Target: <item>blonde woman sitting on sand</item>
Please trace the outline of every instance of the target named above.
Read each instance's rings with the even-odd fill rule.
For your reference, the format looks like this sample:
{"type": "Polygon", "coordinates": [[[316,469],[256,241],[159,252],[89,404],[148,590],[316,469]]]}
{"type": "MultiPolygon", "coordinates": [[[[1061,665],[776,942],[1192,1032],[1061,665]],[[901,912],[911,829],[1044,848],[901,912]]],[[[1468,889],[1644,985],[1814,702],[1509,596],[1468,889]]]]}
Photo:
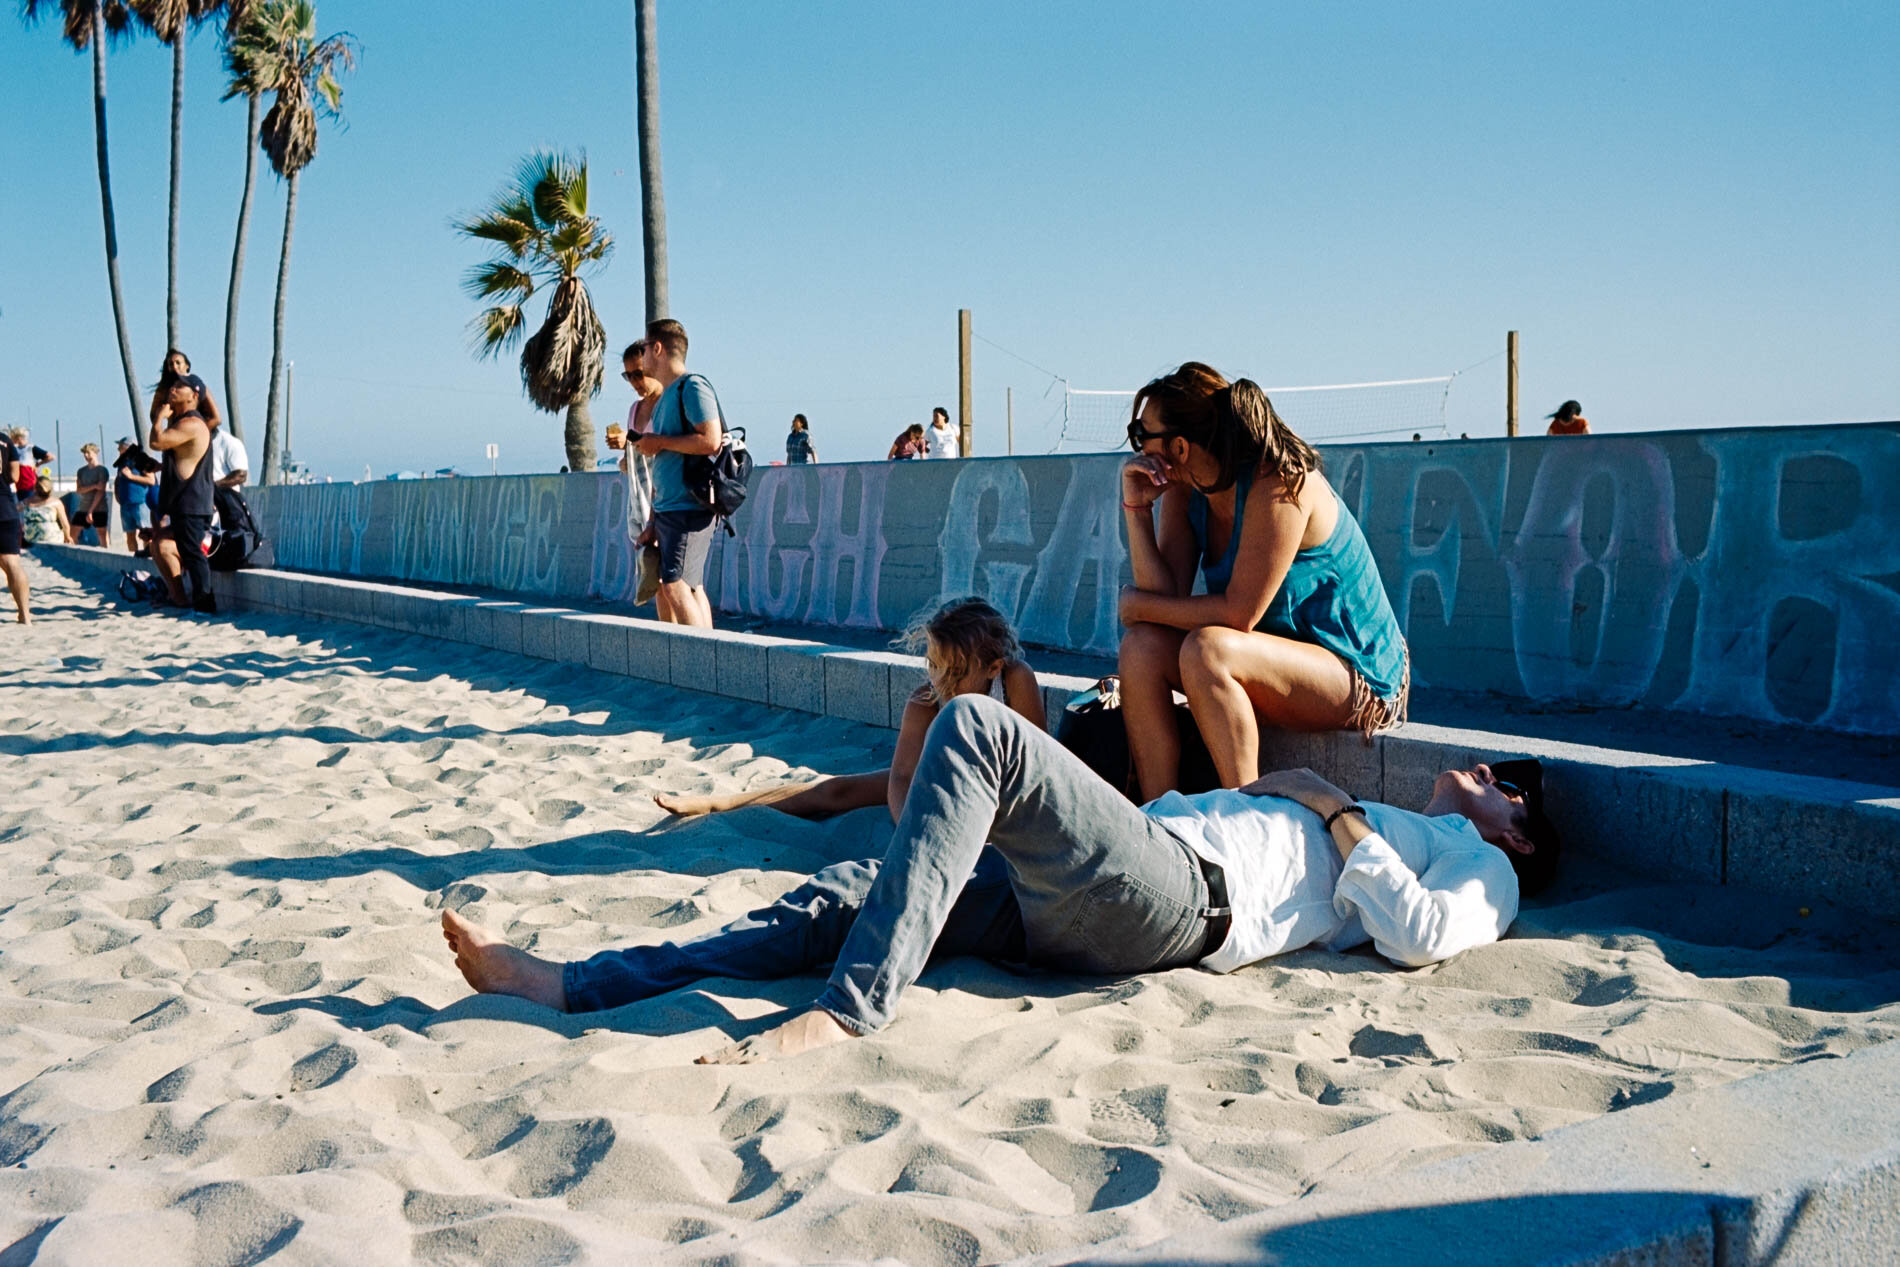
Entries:
{"type": "Polygon", "coordinates": [[[931,683],[910,695],[902,719],[890,768],[720,795],[657,794],[653,799],[664,809],[679,816],[715,813],[751,806],[766,806],[806,819],[819,819],[884,803],[895,820],[902,810],[926,733],[946,700],[963,695],[995,696],[1038,728],[1046,727],[1040,689],[1034,674],[1024,660],[1015,632],[1005,617],[983,599],[968,597],[947,602],[930,615],[914,619],[898,642],[907,651],[924,653],[931,683]]]}

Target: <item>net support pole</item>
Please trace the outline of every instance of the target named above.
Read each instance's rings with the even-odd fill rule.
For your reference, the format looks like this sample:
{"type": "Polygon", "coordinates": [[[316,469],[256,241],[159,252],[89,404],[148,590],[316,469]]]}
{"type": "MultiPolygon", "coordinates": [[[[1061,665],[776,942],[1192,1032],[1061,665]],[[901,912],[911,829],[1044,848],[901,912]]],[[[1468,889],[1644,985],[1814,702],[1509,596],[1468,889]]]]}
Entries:
{"type": "Polygon", "coordinates": [[[960,456],[967,457],[974,456],[971,381],[971,310],[959,308],[958,315],[959,411],[959,432],[960,456]]]}
{"type": "Polygon", "coordinates": [[[1006,452],[1013,457],[1013,387],[1006,387],[1006,452]]]}
{"type": "Polygon", "coordinates": [[[1518,373],[1519,353],[1519,331],[1512,330],[1507,332],[1506,403],[1506,431],[1508,437],[1516,437],[1519,433],[1518,373]]]}

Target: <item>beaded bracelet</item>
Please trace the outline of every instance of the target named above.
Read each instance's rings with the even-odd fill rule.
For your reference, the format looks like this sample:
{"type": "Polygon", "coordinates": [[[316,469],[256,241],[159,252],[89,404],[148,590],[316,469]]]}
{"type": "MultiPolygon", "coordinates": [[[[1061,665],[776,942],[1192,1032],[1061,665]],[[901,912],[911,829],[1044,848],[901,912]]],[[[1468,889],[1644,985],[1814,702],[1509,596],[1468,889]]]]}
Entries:
{"type": "Polygon", "coordinates": [[[1324,829],[1330,832],[1337,821],[1343,814],[1355,812],[1363,817],[1367,813],[1362,805],[1357,803],[1350,803],[1341,807],[1325,818],[1324,823],[1324,829]]]}

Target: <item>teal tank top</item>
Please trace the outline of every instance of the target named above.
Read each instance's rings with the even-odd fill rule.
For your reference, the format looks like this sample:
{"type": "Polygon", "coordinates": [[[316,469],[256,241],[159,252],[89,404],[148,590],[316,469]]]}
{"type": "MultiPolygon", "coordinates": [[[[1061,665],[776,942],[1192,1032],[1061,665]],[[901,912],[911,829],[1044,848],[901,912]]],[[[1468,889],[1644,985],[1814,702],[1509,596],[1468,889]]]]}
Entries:
{"type": "MultiPolygon", "coordinates": [[[[1378,697],[1387,701],[1398,695],[1406,678],[1406,646],[1369,547],[1354,516],[1341,501],[1335,529],[1325,543],[1300,550],[1255,629],[1316,644],[1334,652],[1351,665],[1378,697]]],[[[1189,518],[1200,553],[1200,568],[1208,594],[1223,594],[1229,583],[1241,538],[1252,473],[1244,473],[1236,485],[1234,526],[1225,550],[1217,559],[1208,552],[1208,502],[1199,492],[1190,493],[1189,518]]]]}

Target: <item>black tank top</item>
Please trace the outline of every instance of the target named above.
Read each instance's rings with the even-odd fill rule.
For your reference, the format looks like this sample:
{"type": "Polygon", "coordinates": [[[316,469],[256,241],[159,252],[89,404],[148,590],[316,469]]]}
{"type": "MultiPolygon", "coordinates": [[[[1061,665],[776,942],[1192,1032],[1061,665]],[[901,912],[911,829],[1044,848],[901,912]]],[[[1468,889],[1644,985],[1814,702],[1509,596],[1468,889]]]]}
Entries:
{"type": "MultiPolygon", "coordinates": [[[[214,497],[210,450],[208,446],[190,476],[180,479],[176,472],[177,449],[164,452],[159,501],[160,514],[209,516],[213,513],[214,497]]],[[[202,421],[202,415],[194,410],[179,416],[179,421],[195,417],[202,421]]]]}

